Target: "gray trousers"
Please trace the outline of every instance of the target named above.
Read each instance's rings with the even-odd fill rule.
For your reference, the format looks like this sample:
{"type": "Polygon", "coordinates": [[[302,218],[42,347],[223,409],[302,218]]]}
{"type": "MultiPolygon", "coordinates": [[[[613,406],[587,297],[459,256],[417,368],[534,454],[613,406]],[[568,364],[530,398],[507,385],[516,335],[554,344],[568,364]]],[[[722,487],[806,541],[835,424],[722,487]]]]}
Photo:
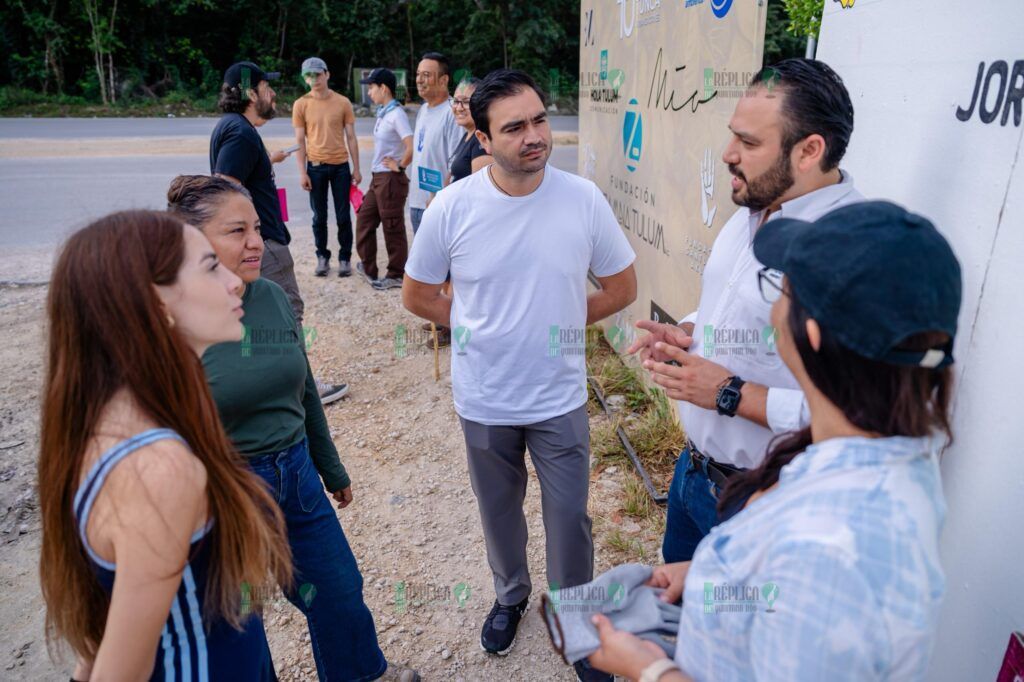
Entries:
{"type": "Polygon", "coordinates": [[[588,583],[593,578],[593,549],[590,518],[587,514],[589,474],[589,423],[585,405],[566,414],[538,423],[514,426],[488,426],[460,418],[466,442],[469,474],[478,503],[497,600],[504,606],[516,605],[530,595],[531,589],[526,548],[528,533],[523,507],[527,483],[525,451],[528,447],[540,483],[543,519],[545,531],[547,578],[553,590],[588,583]]]}
{"type": "Polygon", "coordinates": [[[301,328],[303,319],[304,304],[300,294],[294,270],[294,262],[288,246],[267,238],[264,242],[265,248],[261,263],[261,276],[281,286],[287,296],[295,316],[297,325],[301,328]]]}

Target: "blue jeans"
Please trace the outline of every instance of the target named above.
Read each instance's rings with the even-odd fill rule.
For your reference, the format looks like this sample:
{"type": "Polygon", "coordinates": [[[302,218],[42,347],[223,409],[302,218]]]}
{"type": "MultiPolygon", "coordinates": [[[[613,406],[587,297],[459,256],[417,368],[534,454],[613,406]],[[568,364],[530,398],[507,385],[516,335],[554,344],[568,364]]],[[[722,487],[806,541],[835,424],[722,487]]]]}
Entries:
{"type": "Polygon", "coordinates": [[[410,215],[413,232],[416,234],[420,225],[425,209],[410,207],[410,215]]]}
{"type": "Polygon", "coordinates": [[[307,162],[306,170],[311,182],[310,202],[313,213],[313,230],[317,255],[330,259],[331,253],[328,246],[327,221],[328,212],[327,199],[329,186],[332,195],[338,230],[337,236],[339,244],[338,261],[350,261],[353,244],[353,233],[349,199],[351,184],[351,176],[349,164],[321,164],[317,165],[307,162]]]}
{"type": "Polygon", "coordinates": [[[684,448],[677,461],[669,491],[665,534],[662,547],[662,553],[666,563],[671,563],[691,560],[698,544],[719,521],[716,508],[717,498],[722,490],[707,477],[706,464],[696,469],[691,461],[689,448],[684,448]]]}
{"type": "Polygon", "coordinates": [[[285,517],[294,566],[294,588],[285,592],[287,597],[306,617],[319,680],[373,680],[384,674],[387,664],[378,644],[373,618],[363,599],[363,580],[349,545],[308,452],[308,441],[304,438],[301,442],[283,451],[247,459],[252,470],[267,482],[285,517]]]}

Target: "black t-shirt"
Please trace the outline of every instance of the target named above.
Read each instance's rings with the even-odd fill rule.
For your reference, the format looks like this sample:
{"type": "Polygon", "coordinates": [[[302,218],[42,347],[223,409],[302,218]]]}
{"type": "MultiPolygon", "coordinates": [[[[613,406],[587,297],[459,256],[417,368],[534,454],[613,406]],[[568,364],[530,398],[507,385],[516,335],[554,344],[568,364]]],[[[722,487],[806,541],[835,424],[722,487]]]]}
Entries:
{"type": "Polygon", "coordinates": [[[480,144],[474,132],[468,139],[463,138],[457,147],[452,157],[450,165],[451,182],[455,182],[471,175],[472,171],[472,160],[476,158],[487,154],[480,144]]]}
{"type": "Polygon", "coordinates": [[[273,167],[261,137],[253,125],[241,114],[229,113],[222,117],[212,133],[210,144],[210,161],[211,173],[227,175],[239,180],[250,193],[261,224],[260,229],[262,237],[287,245],[290,241],[290,235],[282,219],[273,167]]]}

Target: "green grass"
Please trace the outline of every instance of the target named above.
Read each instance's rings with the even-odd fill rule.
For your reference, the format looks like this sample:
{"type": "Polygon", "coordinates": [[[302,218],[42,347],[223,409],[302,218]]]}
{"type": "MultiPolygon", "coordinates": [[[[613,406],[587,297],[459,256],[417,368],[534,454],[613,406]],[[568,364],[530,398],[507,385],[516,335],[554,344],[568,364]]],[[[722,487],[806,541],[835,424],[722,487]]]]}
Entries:
{"type": "MultiPolygon", "coordinates": [[[[595,428],[592,434],[592,453],[599,464],[625,457],[625,451],[616,433],[616,427],[621,425],[658,491],[666,492],[671,479],[675,461],[685,442],[685,437],[675,416],[675,405],[659,388],[646,388],[635,370],[624,363],[608,344],[599,328],[591,327],[588,334],[587,361],[589,373],[600,387],[606,399],[611,395],[623,395],[627,398],[624,410],[612,417],[608,424],[595,428]]],[[[589,410],[592,415],[602,411],[591,387],[589,410]]]]}
{"type": "Polygon", "coordinates": [[[630,537],[617,528],[614,528],[605,535],[604,540],[606,545],[613,550],[621,554],[630,561],[647,562],[652,558],[651,553],[646,549],[644,545],[638,538],[630,537]]]}

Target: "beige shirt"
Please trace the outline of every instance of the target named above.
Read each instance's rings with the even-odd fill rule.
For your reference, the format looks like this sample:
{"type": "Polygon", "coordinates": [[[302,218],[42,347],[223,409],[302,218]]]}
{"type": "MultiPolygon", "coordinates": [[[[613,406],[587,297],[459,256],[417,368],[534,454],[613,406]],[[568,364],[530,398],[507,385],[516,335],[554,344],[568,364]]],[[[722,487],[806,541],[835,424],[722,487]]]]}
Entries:
{"type": "Polygon", "coordinates": [[[319,99],[309,92],[294,102],[292,113],[292,125],[296,128],[304,128],[306,135],[306,154],[309,161],[322,163],[341,164],[347,162],[349,156],[345,141],[345,125],[354,124],[354,112],[349,98],[330,90],[327,98],[319,99]]]}

